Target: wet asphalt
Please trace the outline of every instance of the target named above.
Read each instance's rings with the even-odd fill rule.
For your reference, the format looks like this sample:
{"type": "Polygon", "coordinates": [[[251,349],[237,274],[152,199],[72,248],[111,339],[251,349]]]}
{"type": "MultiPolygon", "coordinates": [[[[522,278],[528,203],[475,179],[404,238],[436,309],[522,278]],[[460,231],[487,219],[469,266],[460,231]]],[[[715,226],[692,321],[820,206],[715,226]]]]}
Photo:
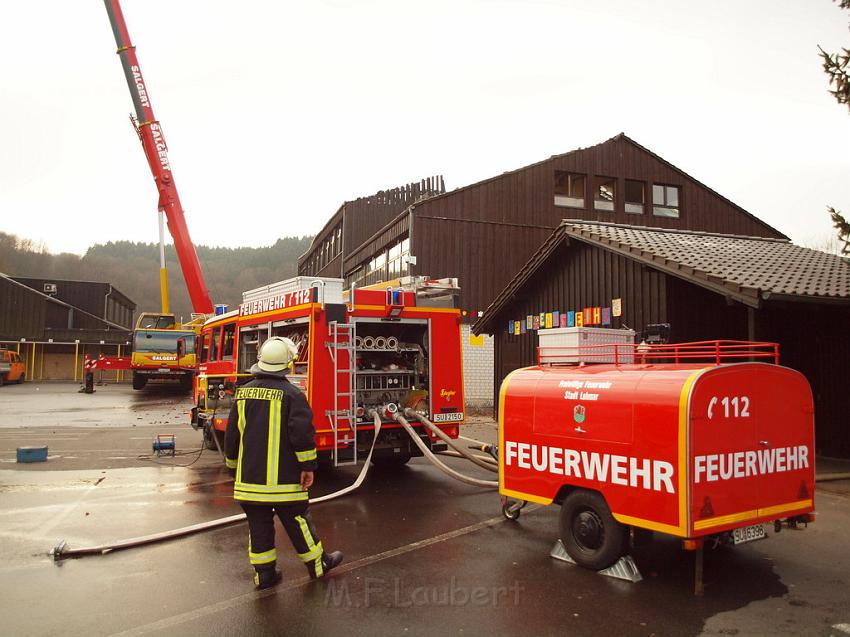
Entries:
{"type": "MultiPolygon", "coordinates": [[[[401,470],[372,470],[359,492],[312,508],[325,548],[344,550],[346,562],[323,581],[311,582],[278,527],[278,553],[285,580],[272,591],[254,592],[247,557],[247,526],[238,524],[176,540],[102,555],[54,562],[48,553],[60,539],[78,547],[135,537],[240,513],[231,496],[230,477],[213,451],[198,452],[201,436],[186,424],[187,399],[172,390],[152,387],[139,394],[124,386],[101,386],[93,396],[78,394],[70,384],[29,384],[0,388],[0,594],[2,600],[2,635],[423,635],[842,635],[850,631],[850,539],[850,489],[847,481],[825,484],[817,493],[818,521],[804,530],[785,530],[763,542],[706,552],[705,597],[693,596],[693,558],[674,539],[661,537],[632,553],[645,579],[636,584],[610,579],[548,557],[557,536],[558,507],[527,508],[516,523],[501,518],[497,494],[451,480],[420,458],[401,470]],[[180,457],[151,458],[151,439],[158,433],[176,433],[180,457]],[[14,462],[16,446],[49,444],[49,461],[24,466],[14,462]]],[[[360,468],[347,467],[320,472],[314,496],[351,484],[360,468]]],[[[495,427],[486,420],[466,430],[478,438],[494,437],[495,427]]],[[[449,464],[477,477],[490,478],[486,472],[452,459],[449,464]]]]}

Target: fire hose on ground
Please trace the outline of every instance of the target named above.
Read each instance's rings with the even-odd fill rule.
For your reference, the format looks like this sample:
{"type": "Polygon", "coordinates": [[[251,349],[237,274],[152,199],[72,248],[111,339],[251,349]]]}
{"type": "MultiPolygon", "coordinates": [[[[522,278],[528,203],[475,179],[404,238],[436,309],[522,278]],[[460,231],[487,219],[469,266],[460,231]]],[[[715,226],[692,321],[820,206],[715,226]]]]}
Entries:
{"type": "Polygon", "coordinates": [[[498,481],[489,481],[470,477],[460,473],[449,467],[440,460],[427,446],[420,438],[408,421],[398,411],[392,416],[407,432],[428,460],[444,473],[460,481],[474,486],[498,488],[498,481]]]}
{"type": "MultiPolygon", "coordinates": [[[[54,548],[51,553],[54,560],[91,555],[101,555],[117,550],[141,546],[188,535],[203,531],[222,527],[244,521],[246,517],[244,513],[230,516],[168,531],[129,539],[118,542],[88,547],[68,549],[66,541],[62,540],[54,548]]],[[[375,412],[374,419],[375,433],[372,445],[363,467],[354,483],[338,491],[308,500],[311,504],[327,501],[347,494],[357,489],[363,482],[368,472],[381,425],[381,418],[375,412]]],[[[213,434],[213,439],[219,453],[223,454],[218,444],[217,437],[213,434]]]]}
{"type": "MultiPolygon", "coordinates": [[[[101,555],[118,550],[136,547],[182,537],[203,531],[219,528],[244,521],[246,516],[242,513],[171,530],[112,543],[78,548],[68,548],[66,541],[59,542],[51,552],[54,560],[91,555],[101,555]]],[[[498,482],[478,479],[467,476],[447,466],[429,449],[406,419],[396,410],[388,410],[387,414],[392,416],[402,426],[422,452],[426,458],[445,474],[462,482],[475,486],[490,488],[498,488],[498,482]]],[[[328,501],[345,495],[359,488],[367,476],[381,427],[381,417],[377,410],[372,409],[368,412],[374,422],[374,435],[371,447],[363,467],[354,482],[347,487],[332,493],[309,499],[312,504],[328,501]]],[[[466,458],[487,469],[499,471],[489,462],[490,458],[478,457],[457,445],[437,427],[426,418],[409,409],[404,412],[417,420],[427,429],[431,431],[454,449],[454,454],[466,458]]],[[[224,456],[214,432],[213,441],[219,453],[224,456]]]]}
{"type": "Polygon", "coordinates": [[[469,452],[461,446],[456,444],[452,439],[425,417],[417,412],[409,408],[404,410],[404,416],[418,420],[421,424],[449,446],[457,453],[481,467],[490,471],[498,472],[498,468],[494,466],[492,462],[488,462],[469,452]]]}

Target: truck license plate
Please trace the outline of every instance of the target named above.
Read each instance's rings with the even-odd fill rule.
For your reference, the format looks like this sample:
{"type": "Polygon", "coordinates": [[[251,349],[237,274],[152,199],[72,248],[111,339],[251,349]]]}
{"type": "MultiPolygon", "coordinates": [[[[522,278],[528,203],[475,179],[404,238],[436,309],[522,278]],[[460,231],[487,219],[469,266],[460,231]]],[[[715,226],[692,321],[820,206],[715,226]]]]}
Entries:
{"type": "Polygon", "coordinates": [[[762,539],[766,539],[767,535],[763,524],[759,524],[755,525],[733,529],[732,535],[733,533],[733,541],[735,545],[741,544],[762,539]]]}
{"type": "Polygon", "coordinates": [[[453,412],[449,413],[438,413],[434,414],[432,421],[435,423],[442,423],[461,422],[464,420],[464,416],[463,412],[453,412]]]}

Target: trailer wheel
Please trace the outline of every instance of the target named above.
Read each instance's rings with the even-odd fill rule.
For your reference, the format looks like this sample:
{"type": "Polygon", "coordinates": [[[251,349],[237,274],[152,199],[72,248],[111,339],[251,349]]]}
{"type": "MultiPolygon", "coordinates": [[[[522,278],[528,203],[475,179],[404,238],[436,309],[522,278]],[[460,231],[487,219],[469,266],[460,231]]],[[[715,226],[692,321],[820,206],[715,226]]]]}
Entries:
{"type": "Polygon", "coordinates": [[[506,519],[514,521],[518,520],[521,514],[521,508],[513,508],[515,503],[508,503],[502,506],[502,514],[506,519]]]}
{"type": "Polygon", "coordinates": [[[581,566],[594,570],[600,570],[611,566],[624,554],[627,537],[626,527],[614,519],[606,502],[600,494],[585,490],[576,490],[569,494],[563,503],[560,518],[560,533],[562,542],[568,554],[581,566]]]}

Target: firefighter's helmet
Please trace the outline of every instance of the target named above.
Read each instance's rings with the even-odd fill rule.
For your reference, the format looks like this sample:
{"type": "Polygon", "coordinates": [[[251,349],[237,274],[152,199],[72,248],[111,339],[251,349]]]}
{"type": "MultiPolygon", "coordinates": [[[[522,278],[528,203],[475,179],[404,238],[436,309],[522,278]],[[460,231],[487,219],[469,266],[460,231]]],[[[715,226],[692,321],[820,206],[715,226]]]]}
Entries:
{"type": "Polygon", "coordinates": [[[259,359],[257,365],[260,370],[268,372],[280,372],[289,368],[296,358],[298,354],[298,348],[291,339],[284,337],[271,337],[262,344],[259,353],[259,359]]]}

